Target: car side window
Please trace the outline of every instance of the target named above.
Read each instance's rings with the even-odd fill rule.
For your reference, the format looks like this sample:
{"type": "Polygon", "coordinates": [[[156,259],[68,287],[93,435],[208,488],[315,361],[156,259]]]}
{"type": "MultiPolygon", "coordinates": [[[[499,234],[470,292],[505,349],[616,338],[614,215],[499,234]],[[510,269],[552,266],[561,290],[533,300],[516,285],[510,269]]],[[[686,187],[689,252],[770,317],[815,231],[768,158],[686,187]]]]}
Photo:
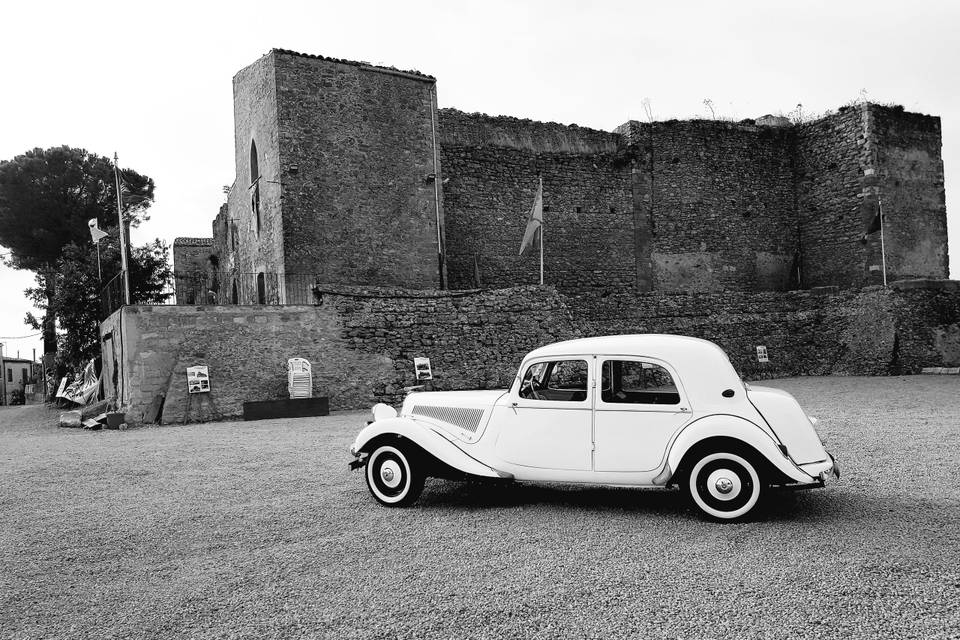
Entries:
{"type": "Polygon", "coordinates": [[[588,364],[586,360],[563,360],[537,363],[530,365],[524,374],[521,384],[519,394],[521,398],[545,401],[563,401],[580,402],[587,399],[588,364]]]}
{"type": "Polygon", "coordinates": [[[676,384],[669,372],[662,366],[649,362],[617,360],[603,361],[602,370],[601,400],[606,403],[641,404],[660,404],[671,405],[680,403],[680,397],[676,384]]]}

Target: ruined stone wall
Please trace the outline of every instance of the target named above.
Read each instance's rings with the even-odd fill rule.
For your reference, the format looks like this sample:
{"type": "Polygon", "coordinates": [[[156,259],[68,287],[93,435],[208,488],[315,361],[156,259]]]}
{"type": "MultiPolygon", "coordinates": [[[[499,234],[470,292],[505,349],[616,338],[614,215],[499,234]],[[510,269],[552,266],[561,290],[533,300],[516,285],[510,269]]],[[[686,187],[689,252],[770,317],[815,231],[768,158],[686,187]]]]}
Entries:
{"type": "Polygon", "coordinates": [[[523,257],[518,255],[527,220],[541,177],[543,181],[545,283],[567,293],[592,289],[632,289],[635,285],[634,224],[629,166],[621,154],[618,135],[589,129],[442,110],[440,120],[448,272],[451,288],[512,286],[539,282],[539,244],[535,244],[523,257]]]}
{"type": "Polygon", "coordinates": [[[788,129],[703,121],[644,124],[633,122],[611,134],[582,128],[441,110],[441,132],[449,273],[452,286],[505,286],[538,280],[538,251],[516,256],[539,176],[544,180],[545,281],[564,292],[656,290],[660,291],[783,290],[796,286],[797,225],[793,185],[793,139],[788,129]]]}
{"type": "Polygon", "coordinates": [[[283,236],[286,273],[315,274],[323,281],[354,285],[374,284],[437,289],[441,283],[438,240],[438,202],[436,182],[440,177],[434,154],[435,103],[434,80],[429,76],[275,50],[271,55],[276,72],[282,169],[269,177],[283,184],[283,236]]]}
{"type": "MultiPolygon", "coordinates": [[[[892,279],[929,278],[947,278],[948,272],[947,236],[943,164],[941,158],[941,125],[938,117],[906,112],[899,108],[870,105],[873,129],[877,142],[877,169],[881,180],[880,191],[883,200],[888,276],[892,279]]],[[[878,249],[879,238],[873,238],[874,250],[878,249]]]]}
{"type": "Polygon", "coordinates": [[[173,245],[173,272],[188,273],[207,270],[209,257],[214,253],[212,238],[175,238],[173,245]]]}
{"type": "MultiPolygon", "coordinates": [[[[281,204],[279,134],[277,126],[277,96],[274,59],[272,52],[239,72],[233,79],[234,103],[236,178],[228,194],[227,209],[221,212],[213,233],[218,239],[218,249],[223,249],[220,259],[222,271],[237,274],[237,282],[254,281],[257,273],[283,273],[284,251],[280,210],[281,204]],[[252,160],[254,144],[256,148],[256,167],[252,160]]],[[[257,299],[256,287],[239,287],[240,303],[255,303],[257,299]]],[[[229,297],[233,282],[223,282],[225,293],[229,297]]],[[[278,292],[268,291],[269,296],[277,300],[278,292]]]]}
{"type": "Polygon", "coordinates": [[[198,300],[197,292],[207,293],[211,287],[216,287],[212,277],[218,270],[219,259],[212,238],[175,238],[173,245],[174,293],[177,304],[195,304],[208,299],[198,300]]]}
{"type": "Polygon", "coordinates": [[[839,113],[797,127],[797,192],[800,221],[803,280],[804,287],[834,285],[849,288],[883,283],[881,233],[873,232],[864,238],[882,200],[888,280],[947,277],[946,221],[939,118],[907,112],[898,107],[866,104],[841,108],[839,113]]]}
{"type": "Polygon", "coordinates": [[[561,297],[552,289],[528,287],[454,295],[409,291],[327,289],[320,306],[290,306],[124,307],[102,324],[102,335],[110,334],[114,345],[122,333],[122,355],[116,357],[125,380],[121,398],[132,423],[160,421],[166,424],[240,417],[244,401],[287,398],[286,359],[303,356],[313,364],[314,395],[328,395],[332,409],[365,408],[380,400],[397,404],[403,397],[402,387],[415,384],[412,358],[419,356],[431,357],[435,389],[506,387],[513,379],[521,357],[531,349],[576,335],[561,297]],[[209,394],[187,394],[186,367],[208,365],[212,389],[209,394]]]}
{"type": "Polygon", "coordinates": [[[520,259],[516,254],[539,175],[544,179],[546,281],[568,294],[597,289],[678,292],[789,290],[822,286],[859,287],[882,283],[880,233],[863,238],[876,212],[878,193],[884,202],[888,278],[946,277],[946,229],[939,119],[876,105],[860,105],[803,125],[774,126],[712,121],[627,122],[613,134],[577,127],[445,110],[440,111],[446,205],[448,262],[453,286],[504,286],[537,279],[537,253],[520,259]]]}
{"type": "Polygon", "coordinates": [[[642,230],[651,237],[641,248],[652,271],[650,289],[659,291],[784,290],[796,287],[797,226],[793,184],[794,143],[790,128],[702,120],[643,123],[632,121],[618,130],[628,137],[635,156],[634,203],[642,230]]]}
{"type": "Polygon", "coordinates": [[[875,261],[870,245],[860,242],[875,212],[864,206],[864,197],[876,182],[873,143],[868,144],[865,110],[859,107],[846,107],[838,113],[797,127],[797,182],[798,212],[801,223],[800,240],[803,284],[807,287],[826,286],[857,287],[878,283],[881,275],[877,269],[869,270],[875,261]]]}

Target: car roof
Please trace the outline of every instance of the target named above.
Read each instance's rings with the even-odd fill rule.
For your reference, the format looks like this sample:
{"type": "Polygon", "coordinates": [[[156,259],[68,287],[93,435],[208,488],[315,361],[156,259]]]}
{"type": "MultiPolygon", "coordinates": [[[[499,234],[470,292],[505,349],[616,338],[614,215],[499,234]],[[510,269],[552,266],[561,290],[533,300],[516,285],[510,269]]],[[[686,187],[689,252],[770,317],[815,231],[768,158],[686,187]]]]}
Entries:
{"type": "Polygon", "coordinates": [[[566,355],[631,355],[668,358],[677,355],[677,351],[715,354],[718,350],[726,359],[726,354],[715,344],[709,341],[693,337],[669,334],[629,334],[592,337],[563,341],[544,346],[530,352],[527,357],[548,357],[566,355]]]}
{"type": "Polygon", "coordinates": [[[712,402],[719,402],[725,389],[743,389],[743,384],[725,352],[713,342],[693,337],[667,334],[633,334],[592,337],[558,342],[531,351],[524,359],[524,366],[532,360],[568,356],[626,356],[652,358],[666,362],[676,370],[688,394],[693,398],[708,399],[712,402]]]}

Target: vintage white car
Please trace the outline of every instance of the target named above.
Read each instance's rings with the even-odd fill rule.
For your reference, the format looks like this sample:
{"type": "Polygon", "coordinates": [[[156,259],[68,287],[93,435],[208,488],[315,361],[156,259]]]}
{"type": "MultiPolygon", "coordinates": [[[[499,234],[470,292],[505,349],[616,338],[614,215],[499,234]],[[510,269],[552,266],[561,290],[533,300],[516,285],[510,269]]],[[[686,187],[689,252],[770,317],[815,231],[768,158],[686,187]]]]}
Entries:
{"type": "Polygon", "coordinates": [[[800,488],[823,486],[829,475],[839,476],[839,467],[814,430],[815,422],[788,392],[744,384],[721,348],[707,340],[671,335],[620,335],[558,342],[532,351],[524,359],[510,390],[419,392],[408,394],[399,413],[385,404],[375,405],[372,418],[351,446],[352,468],[365,467],[366,482],[374,498],[386,506],[406,506],[418,499],[426,477],[461,478],[478,477],[517,481],[644,487],[679,486],[706,517],[725,521],[745,519],[773,487],[800,488]]]}

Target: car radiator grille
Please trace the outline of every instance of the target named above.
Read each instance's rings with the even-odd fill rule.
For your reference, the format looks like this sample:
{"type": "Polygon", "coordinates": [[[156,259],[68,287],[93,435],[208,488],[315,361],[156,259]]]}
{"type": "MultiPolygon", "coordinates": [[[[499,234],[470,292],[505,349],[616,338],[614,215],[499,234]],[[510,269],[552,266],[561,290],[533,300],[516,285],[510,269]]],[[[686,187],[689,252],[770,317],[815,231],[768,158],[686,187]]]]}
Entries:
{"type": "Polygon", "coordinates": [[[472,433],[475,433],[480,424],[483,415],[483,411],[478,409],[454,407],[430,406],[414,406],[411,412],[412,414],[426,417],[452,424],[472,433]]]}

